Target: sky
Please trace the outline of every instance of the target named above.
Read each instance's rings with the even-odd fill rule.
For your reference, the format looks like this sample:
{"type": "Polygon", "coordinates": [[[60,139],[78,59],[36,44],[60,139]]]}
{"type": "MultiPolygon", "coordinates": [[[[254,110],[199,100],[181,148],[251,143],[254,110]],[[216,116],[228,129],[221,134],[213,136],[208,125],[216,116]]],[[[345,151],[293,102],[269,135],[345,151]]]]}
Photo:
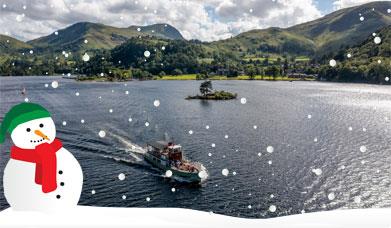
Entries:
{"type": "Polygon", "coordinates": [[[245,31],[270,27],[286,27],[313,20],[333,11],[343,8],[363,4],[375,0],[0,0],[0,34],[5,34],[25,41],[47,35],[77,22],[85,21],[102,23],[108,25],[120,27],[127,27],[131,25],[147,25],[157,23],[167,23],[177,28],[186,39],[198,39],[204,41],[210,41],[228,38],[245,31]]]}

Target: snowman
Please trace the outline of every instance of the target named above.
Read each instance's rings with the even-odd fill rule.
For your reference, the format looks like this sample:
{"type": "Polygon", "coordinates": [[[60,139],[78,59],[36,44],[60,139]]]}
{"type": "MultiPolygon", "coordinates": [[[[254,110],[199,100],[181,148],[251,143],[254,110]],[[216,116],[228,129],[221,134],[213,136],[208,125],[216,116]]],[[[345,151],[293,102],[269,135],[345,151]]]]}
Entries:
{"type": "Polygon", "coordinates": [[[53,120],[50,116],[50,113],[40,105],[32,103],[22,103],[13,107],[5,116],[0,128],[0,143],[4,142],[6,132],[9,132],[12,140],[14,144],[11,148],[10,155],[10,159],[5,168],[3,179],[4,194],[7,201],[13,210],[23,210],[48,211],[68,209],[77,205],[81,194],[83,179],[83,175],[82,170],[78,162],[70,152],[63,147],[61,141],[56,138],[56,128],[53,120]]]}

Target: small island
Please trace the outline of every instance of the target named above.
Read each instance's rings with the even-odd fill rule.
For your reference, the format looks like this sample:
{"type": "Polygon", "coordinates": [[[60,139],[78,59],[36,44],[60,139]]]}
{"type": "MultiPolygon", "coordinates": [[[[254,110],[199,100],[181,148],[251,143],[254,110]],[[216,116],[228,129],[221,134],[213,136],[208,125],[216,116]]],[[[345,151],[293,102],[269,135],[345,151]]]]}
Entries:
{"type": "Polygon", "coordinates": [[[207,80],[203,82],[202,82],[199,89],[200,89],[200,91],[201,95],[189,96],[185,99],[192,99],[211,100],[225,100],[236,99],[237,95],[236,93],[232,93],[225,91],[218,91],[214,90],[212,85],[212,81],[208,80],[207,80]]]}

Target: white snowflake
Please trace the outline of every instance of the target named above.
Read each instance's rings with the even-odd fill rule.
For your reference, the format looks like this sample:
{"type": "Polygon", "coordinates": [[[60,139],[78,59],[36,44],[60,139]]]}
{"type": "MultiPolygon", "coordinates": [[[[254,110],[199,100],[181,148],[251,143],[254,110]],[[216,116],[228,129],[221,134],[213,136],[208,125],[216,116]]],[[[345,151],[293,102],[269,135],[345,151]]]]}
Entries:
{"type": "Polygon", "coordinates": [[[150,53],[151,55],[150,50],[149,52],[148,50],[144,52],[144,55],[146,58],[150,57],[150,53]]]}
{"type": "Polygon", "coordinates": [[[121,181],[125,180],[126,177],[124,173],[120,173],[118,176],[118,179],[121,181]]]}
{"type": "Polygon", "coordinates": [[[90,60],[90,56],[86,53],[82,56],[82,60],[85,62],[88,62],[90,60]]]}
{"type": "Polygon", "coordinates": [[[247,99],[243,97],[242,99],[241,97],[241,101],[240,99],[241,104],[246,104],[247,100],[247,99]]]}
{"type": "Polygon", "coordinates": [[[147,197],[146,200],[148,202],[152,199],[149,197],[147,197]]]}
{"type": "Polygon", "coordinates": [[[194,131],[190,130],[187,132],[191,135],[194,133],[192,132],[194,131]]]}
{"type": "Polygon", "coordinates": [[[312,171],[315,175],[320,176],[322,174],[322,170],[319,168],[315,168],[317,169],[312,169],[312,171]]]}
{"type": "Polygon", "coordinates": [[[60,85],[59,84],[57,81],[53,81],[51,84],[52,88],[56,88],[60,85]]]}
{"type": "Polygon", "coordinates": [[[92,190],[91,193],[93,195],[97,192],[94,190],[92,190]]]}
{"type": "Polygon", "coordinates": [[[150,125],[149,122],[145,122],[145,126],[148,127],[150,125]]]}
{"type": "Polygon", "coordinates": [[[367,147],[365,146],[361,146],[360,149],[361,152],[364,153],[367,151],[367,147]]]}
{"type": "Polygon", "coordinates": [[[332,59],[329,61],[329,65],[332,67],[335,67],[337,64],[336,60],[332,59]]]}
{"type": "Polygon", "coordinates": [[[269,211],[273,213],[276,211],[277,207],[274,205],[270,205],[269,207],[269,211]]]}
{"type": "Polygon", "coordinates": [[[229,170],[225,168],[225,169],[222,170],[222,175],[227,176],[229,175],[229,170]]]}
{"type": "Polygon", "coordinates": [[[269,153],[273,153],[274,151],[274,147],[272,146],[267,146],[266,151],[269,153]]]}
{"type": "Polygon", "coordinates": [[[155,107],[159,107],[160,105],[160,101],[159,100],[155,100],[154,103],[153,103],[155,107]]]}
{"type": "Polygon", "coordinates": [[[380,44],[382,40],[381,39],[381,38],[377,36],[377,37],[374,38],[374,43],[376,44],[380,44]]]}
{"type": "Polygon", "coordinates": [[[173,174],[171,170],[167,170],[165,173],[165,176],[168,177],[172,177],[173,174]]]}
{"type": "Polygon", "coordinates": [[[99,137],[104,138],[106,136],[106,132],[102,130],[101,129],[98,133],[99,137]]]}
{"type": "Polygon", "coordinates": [[[358,19],[360,19],[360,21],[364,21],[366,19],[362,16],[358,19]]]}
{"type": "Polygon", "coordinates": [[[335,199],[335,193],[332,192],[328,194],[328,199],[331,201],[335,199]]]}
{"type": "Polygon", "coordinates": [[[81,119],[81,123],[85,123],[85,120],[83,119],[81,119]]]}

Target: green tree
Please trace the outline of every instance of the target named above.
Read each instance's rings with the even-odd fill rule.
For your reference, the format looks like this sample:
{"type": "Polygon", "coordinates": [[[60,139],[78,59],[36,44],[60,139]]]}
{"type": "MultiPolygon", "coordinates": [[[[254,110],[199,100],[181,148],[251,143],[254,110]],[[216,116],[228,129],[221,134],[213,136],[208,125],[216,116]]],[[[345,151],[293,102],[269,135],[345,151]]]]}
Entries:
{"type": "Polygon", "coordinates": [[[205,96],[213,91],[212,82],[209,80],[202,82],[199,89],[200,89],[200,93],[204,96],[205,96]]]}

